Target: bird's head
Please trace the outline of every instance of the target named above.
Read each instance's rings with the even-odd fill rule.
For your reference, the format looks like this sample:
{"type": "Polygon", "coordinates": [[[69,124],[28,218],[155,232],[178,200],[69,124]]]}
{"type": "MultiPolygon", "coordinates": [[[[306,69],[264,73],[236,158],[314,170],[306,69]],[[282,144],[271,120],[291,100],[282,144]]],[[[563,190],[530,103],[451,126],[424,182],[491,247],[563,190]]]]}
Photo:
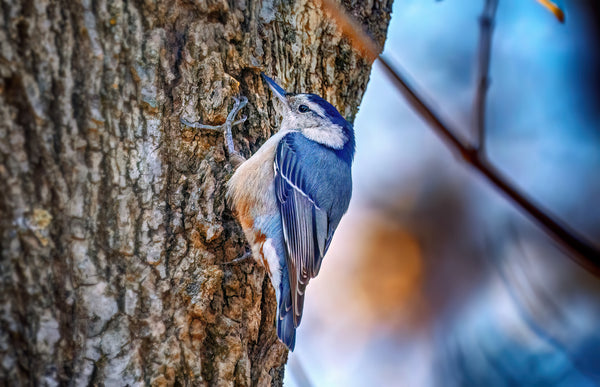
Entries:
{"type": "Polygon", "coordinates": [[[283,117],[280,130],[294,130],[299,131],[307,138],[328,147],[338,150],[348,149],[353,155],[354,149],[354,132],[352,127],[331,104],[317,95],[313,94],[296,94],[287,92],[272,79],[263,74],[261,74],[281,103],[282,109],[281,113],[283,117]]]}

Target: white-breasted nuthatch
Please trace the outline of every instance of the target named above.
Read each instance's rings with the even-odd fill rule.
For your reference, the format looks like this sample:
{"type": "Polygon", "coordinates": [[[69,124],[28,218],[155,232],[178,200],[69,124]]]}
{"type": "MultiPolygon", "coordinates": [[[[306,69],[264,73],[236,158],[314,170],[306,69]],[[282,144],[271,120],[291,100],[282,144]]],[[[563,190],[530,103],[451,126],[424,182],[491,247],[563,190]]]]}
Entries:
{"type": "MultiPolygon", "coordinates": [[[[277,318],[277,335],[290,350],[294,350],[296,329],[301,321],[306,287],[310,279],[317,275],[334,233],[350,202],[352,188],[351,169],[355,148],[355,141],[353,128],[332,105],[317,95],[288,93],[271,79],[263,74],[265,80],[281,103],[283,116],[279,131],[267,140],[254,155],[239,166],[228,183],[227,196],[235,210],[251,248],[254,258],[266,268],[276,293],[278,305],[277,318]]],[[[237,100],[225,126],[227,142],[230,154],[238,155],[231,140],[231,127],[234,122],[235,115],[245,100],[237,100]]],[[[195,127],[208,127],[195,124],[195,127]]]]}

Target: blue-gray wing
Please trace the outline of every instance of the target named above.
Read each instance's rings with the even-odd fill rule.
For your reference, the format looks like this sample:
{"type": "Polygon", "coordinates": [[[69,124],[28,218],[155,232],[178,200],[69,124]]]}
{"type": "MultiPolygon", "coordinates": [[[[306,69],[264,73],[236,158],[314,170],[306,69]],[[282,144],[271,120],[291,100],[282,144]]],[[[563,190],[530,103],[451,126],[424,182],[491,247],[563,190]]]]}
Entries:
{"type": "Polygon", "coordinates": [[[302,314],[305,289],[310,279],[318,274],[323,258],[327,250],[336,227],[347,208],[350,197],[351,184],[348,165],[347,193],[335,194],[339,188],[328,173],[327,168],[337,167],[328,162],[327,158],[332,157],[333,161],[337,160],[334,154],[317,145],[313,145],[299,133],[295,132],[287,135],[282,139],[278,147],[275,159],[275,188],[282,220],[283,232],[287,253],[286,262],[289,276],[291,305],[282,305],[279,318],[283,317],[293,307],[294,325],[298,327],[302,314]],[[314,157],[320,162],[315,163],[311,161],[314,157]],[[339,196],[346,196],[339,200],[339,196]]]}

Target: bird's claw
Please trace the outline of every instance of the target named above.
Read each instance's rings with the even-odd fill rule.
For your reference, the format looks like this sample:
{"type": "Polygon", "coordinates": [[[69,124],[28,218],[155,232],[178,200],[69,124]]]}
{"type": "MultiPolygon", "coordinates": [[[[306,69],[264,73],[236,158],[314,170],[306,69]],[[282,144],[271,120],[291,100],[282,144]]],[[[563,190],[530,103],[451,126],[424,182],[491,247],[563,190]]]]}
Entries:
{"type": "MultiPolygon", "coordinates": [[[[225,123],[220,125],[210,125],[202,124],[199,122],[192,122],[182,117],[180,117],[180,122],[185,125],[189,127],[198,129],[219,130],[224,130],[225,123]]],[[[231,125],[232,127],[241,124],[247,120],[247,116],[243,116],[238,120],[234,121],[231,125]]]]}
{"type": "Polygon", "coordinates": [[[252,258],[252,253],[248,251],[249,252],[244,253],[242,256],[235,259],[231,261],[227,262],[221,263],[221,265],[225,266],[238,264],[252,258]]]}
{"type": "Polygon", "coordinates": [[[243,116],[239,119],[235,121],[235,117],[242,108],[245,107],[248,101],[247,97],[241,96],[240,98],[234,97],[234,105],[223,124],[217,125],[208,125],[197,122],[192,122],[180,116],[180,122],[189,127],[198,129],[217,130],[224,131],[225,142],[229,152],[230,156],[236,156],[236,162],[239,157],[244,158],[235,150],[233,141],[232,130],[233,126],[241,124],[247,120],[247,116],[243,116]]]}

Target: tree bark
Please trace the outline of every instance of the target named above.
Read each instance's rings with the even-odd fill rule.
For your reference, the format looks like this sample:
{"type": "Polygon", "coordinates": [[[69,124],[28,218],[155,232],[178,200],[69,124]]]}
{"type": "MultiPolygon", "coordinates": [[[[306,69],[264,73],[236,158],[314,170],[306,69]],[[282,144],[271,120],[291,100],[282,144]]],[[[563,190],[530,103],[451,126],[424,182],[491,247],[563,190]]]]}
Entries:
{"type": "MultiPolygon", "coordinates": [[[[237,148],[248,158],[276,129],[277,118],[267,88],[260,79],[260,70],[278,79],[287,90],[318,93],[335,105],[349,120],[353,120],[368,80],[371,65],[359,57],[316,3],[280,0],[130,1],[89,0],[71,1],[31,0],[0,1],[0,382],[13,385],[281,385],[287,352],[274,333],[275,295],[263,268],[252,261],[224,266],[248,249],[241,230],[224,199],[225,185],[232,171],[220,133],[182,127],[180,117],[209,124],[223,123],[234,95],[243,94],[250,100],[244,112],[250,119],[241,127],[233,128],[237,148]]],[[[391,0],[364,2],[345,0],[344,5],[382,45],[391,11],[391,0]]]]}

